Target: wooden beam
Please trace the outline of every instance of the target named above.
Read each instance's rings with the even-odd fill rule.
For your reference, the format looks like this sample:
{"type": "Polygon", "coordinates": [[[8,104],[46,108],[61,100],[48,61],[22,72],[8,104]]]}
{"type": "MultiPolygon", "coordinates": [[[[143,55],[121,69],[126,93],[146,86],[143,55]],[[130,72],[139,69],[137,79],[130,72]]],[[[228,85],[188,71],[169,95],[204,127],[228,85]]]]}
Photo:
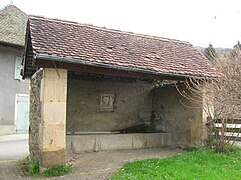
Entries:
{"type": "Polygon", "coordinates": [[[160,75],[144,73],[131,71],[127,71],[115,69],[99,67],[83,65],[79,64],[62,62],[51,61],[41,60],[34,60],[33,62],[33,66],[38,67],[55,68],[55,66],[58,68],[64,69],[68,69],[70,71],[87,73],[100,74],[114,76],[119,76],[135,78],[140,79],[147,79],[166,80],[172,80],[181,81],[185,80],[185,78],[179,77],[175,77],[160,75]]]}

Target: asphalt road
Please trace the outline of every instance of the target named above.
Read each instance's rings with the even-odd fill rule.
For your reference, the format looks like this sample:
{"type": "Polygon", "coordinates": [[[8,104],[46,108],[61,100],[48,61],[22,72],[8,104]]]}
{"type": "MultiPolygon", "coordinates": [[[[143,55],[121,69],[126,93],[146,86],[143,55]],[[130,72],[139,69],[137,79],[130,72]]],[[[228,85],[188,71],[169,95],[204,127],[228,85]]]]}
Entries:
{"type": "Polygon", "coordinates": [[[26,139],[22,140],[12,140],[0,141],[0,161],[5,160],[18,160],[22,158],[27,156],[29,154],[28,145],[28,140],[26,139]]]}

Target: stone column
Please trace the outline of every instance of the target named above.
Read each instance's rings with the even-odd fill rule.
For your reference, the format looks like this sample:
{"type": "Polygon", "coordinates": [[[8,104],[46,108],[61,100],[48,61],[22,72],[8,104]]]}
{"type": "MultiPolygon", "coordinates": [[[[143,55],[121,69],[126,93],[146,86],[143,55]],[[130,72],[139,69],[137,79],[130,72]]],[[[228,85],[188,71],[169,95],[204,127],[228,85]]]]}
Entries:
{"type": "Polygon", "coordinates": [[[203,96],[202,108],[198,109],[197,108],[196,115],[196,119],[195,121],[191,121],[191,146],[202,146],[206,144],[207,138],[207,126],[206,128],[207,118],[208,116],[205,110],[206,110],[207,106],[206,98],[205,97],[205,93],[203,96]]]}
{"type": "Polygon", "coordinates": [[[60,69],[44,68],[43,72],[43,76],[41,82],[40,96],[41,112],[41,122],[39,128],[39,138],[40,162],[40,166],[43,168],[56,166],[57,165],[66,162],[66,113],[67,91],[67,69],[60,69]]]}

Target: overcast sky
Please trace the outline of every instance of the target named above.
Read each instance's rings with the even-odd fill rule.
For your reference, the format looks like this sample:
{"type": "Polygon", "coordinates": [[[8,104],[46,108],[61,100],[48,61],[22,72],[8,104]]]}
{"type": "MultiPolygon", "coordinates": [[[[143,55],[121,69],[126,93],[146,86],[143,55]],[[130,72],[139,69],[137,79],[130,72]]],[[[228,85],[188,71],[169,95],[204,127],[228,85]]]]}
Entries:
{"type": "MultiPolygon", "coordinates": [[[[154,35],[161,37],[172,38],[189,42],[196,46],[201,46],[206,47],[210,42],[216,47],[232,47],[236,44],[238,40],[241,41],[241,0],[12,0],[12,3],[26,13],[33,15],[39,15],[47,17],[75,21],[82,23],[86,23],[109,28],[145,34],[154,35]]],[[[10,0],[0,0],[0,8],[2,8],[10,3],[10,0]]]]}

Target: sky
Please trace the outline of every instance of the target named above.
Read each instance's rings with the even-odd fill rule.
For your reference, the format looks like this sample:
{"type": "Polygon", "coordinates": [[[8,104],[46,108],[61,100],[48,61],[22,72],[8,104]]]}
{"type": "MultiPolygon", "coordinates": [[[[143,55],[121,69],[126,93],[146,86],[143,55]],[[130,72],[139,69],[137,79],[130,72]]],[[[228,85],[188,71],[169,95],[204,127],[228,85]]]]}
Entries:
{"type": "Polygon", "coordinates": [[[207,47],[210,42],[215,47],[231,48],[239,41],[241,41],[241,0],[0,0],[0,6],[1,10],[5,6],[11,3],[29,15],[38,15],[47,17],[73,21],[81,23],[93,24],[93,25],[126,31],[180,40],[189,42],[195,46],[207,47]]]}

